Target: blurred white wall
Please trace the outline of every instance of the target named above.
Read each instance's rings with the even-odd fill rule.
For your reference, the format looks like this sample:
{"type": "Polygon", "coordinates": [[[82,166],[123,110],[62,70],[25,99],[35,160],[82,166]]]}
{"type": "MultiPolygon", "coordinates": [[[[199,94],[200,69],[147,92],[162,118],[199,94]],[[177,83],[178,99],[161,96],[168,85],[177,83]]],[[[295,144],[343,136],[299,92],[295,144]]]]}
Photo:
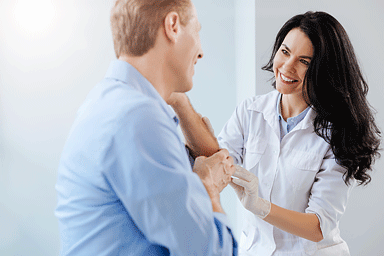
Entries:
{"type": "MultiPolygon", "coordinates": [[[[235,8],[237,1],[233,0],[191,0],[194,2],[202,28],[200,33],[204,56],[197,64],[194,79],[194,88],[186,95],[188,95],[196,111],[209,118],[217,136],[226,122],[230,117],[236,106],[236,96],[237,92],[236,85],[237,78],[236,69],[236,50],[235,46],[237,42],[234,36],[235,32],[235,8]]],[[[237,236],[240,231],[238,228],[237,208],[235,206],[238,202],[236,195],[231,187],[229,186],[221,192],[221,199],[222,205],[232,225],[233,230],[237,236]]]]}
{"type": "Polygon", "coordinates": [[[59,255],[59,238],[57,221],[53,214],[56,203],[55,183],[58,163],[61,151],[78,108],[91,88],[103,78],[110,61],[115,58],[109,26],[109,12],[112,1],[68,0],[64,1],[54,0],[0,0],[0,181],[0,255],[59,255]]]}

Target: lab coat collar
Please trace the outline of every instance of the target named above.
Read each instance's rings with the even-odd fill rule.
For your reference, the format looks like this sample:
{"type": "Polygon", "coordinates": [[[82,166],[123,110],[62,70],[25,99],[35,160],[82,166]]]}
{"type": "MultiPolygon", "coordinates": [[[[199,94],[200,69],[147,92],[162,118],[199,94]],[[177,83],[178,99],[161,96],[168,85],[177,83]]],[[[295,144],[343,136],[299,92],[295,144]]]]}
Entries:
{"type": "MultiPolygon", "coordinates": [[[[262,113],[265,119],[273,129],[280,138],[280,132],[278,115],[276,111],[276,107],[280,98],[280,94],[277,90],[273,90],[273,91],[264,95],[258,96],[255,99],[253,103],[249,105],[248,110],[262,113]]],[[[294,128],[294,130],[301,129],[306,129],[311,127],[313,123],[313,120],[316,116],[316,112],[311,108],[310,108],[304,119],[294,128]]]]}
{"type": "Polygon", "coordinates": [[[313,127],[313,120],[315,119],[316,115],[316,113],[312,107],[311,107],[306,115],[302,121],[297,125],[297,129],[307,129],[311,127],[313,127]]]}
{"type": "Polygon", "coordinates": [[[254,101],[253,103],[249,105],[248,110],[262,113],[264,118],[266,121],[272,128],[277,137],[280,138],[280,132],[279,121],[278,116],[276,112],[276,106],[277,102],[279,99],[279,92],[276,90],[273,91],[264,95],[258,96],[256,96],[254,101]]]}

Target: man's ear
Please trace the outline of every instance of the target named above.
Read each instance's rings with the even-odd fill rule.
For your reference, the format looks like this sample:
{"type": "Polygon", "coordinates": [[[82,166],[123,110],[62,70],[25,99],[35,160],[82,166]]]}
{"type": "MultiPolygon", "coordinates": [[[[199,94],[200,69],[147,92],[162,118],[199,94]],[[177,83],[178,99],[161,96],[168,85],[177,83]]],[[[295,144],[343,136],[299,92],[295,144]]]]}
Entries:
{"type": "Polygon", "coordinates": [[[180,18],[177,12],[169,12],[165,18],[164,23],[164,28],[166,37],[167,37],[171,42],[176,43],[178,39],[180,31],[180,18]]]}

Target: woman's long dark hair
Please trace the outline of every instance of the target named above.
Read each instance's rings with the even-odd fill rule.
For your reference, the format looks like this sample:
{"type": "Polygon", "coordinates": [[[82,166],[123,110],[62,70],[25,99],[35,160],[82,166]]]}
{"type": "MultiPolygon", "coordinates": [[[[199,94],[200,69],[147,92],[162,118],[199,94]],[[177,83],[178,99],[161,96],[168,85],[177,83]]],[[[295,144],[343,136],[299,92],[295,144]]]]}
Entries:
{"type": "MultiPolygon", "coordinates": [[[[303,90],[303,95],[307,102],[317,113],[314,123],[315,133],[330,144],[338,164],[347,169],[343,179],[348,186],[352,178],[356,179],[360,185],[369,183],[371,179],[369,172],[376,157],[379,157],[380,132],[375,123],[372,111],[366,97],[368,90],[368,86],[360,70],[352,45],[346,32],[340,23],[332,16],[324,12],[308,12],[301,15],[297,15],[286,22],[277,34],[271,58],[262,69],[273,72],[273,62],[276,54],[288,32],[294,28],[298,28],[307,35],[313,44],[314,54],[305,76],[303,90]]],[[[273,86],[277,87],[274,81],[273,86]]]]}

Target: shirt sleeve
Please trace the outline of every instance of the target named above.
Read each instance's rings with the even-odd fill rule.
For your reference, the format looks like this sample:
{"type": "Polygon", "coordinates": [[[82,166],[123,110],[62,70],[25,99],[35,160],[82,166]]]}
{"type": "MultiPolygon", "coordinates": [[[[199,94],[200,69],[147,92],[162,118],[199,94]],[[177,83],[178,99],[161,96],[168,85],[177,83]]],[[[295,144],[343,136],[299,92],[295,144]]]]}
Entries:
{"type": "Polygon", "coordinates": [[[177,133],[176,126],[172,119],[162,112],[156,104],[148,103],[140,106],[136,111],[127,114],[126,121],[116,134],[111,150],[116,157],[111,163],[116,167],[113,172],[108,175],[109,180],[125,208],[147,240],[154,244],[166,247],[172,255],[235,255],[237,251],[235,240],[229,226],[227,217],[213,213],[210,199],[198,176],[192,172],[184,146],[177,133]]]}
{"type": "Polygon", "coordinates": [[[334,156],[331,149],[329,149],[322,163],[321,168],[317,175],[311,191],[308,207],[305,212],[308,213],[312,213],[316,214],[319,220],[322,233],[324,238],[328,236],[334,229],[338,228],[338,223],[346,208],[348,199],[352,189],[355,185],[354,181],[348,186],[344,183],[343,176],[345,169],[336,163],[334,156]]]}

